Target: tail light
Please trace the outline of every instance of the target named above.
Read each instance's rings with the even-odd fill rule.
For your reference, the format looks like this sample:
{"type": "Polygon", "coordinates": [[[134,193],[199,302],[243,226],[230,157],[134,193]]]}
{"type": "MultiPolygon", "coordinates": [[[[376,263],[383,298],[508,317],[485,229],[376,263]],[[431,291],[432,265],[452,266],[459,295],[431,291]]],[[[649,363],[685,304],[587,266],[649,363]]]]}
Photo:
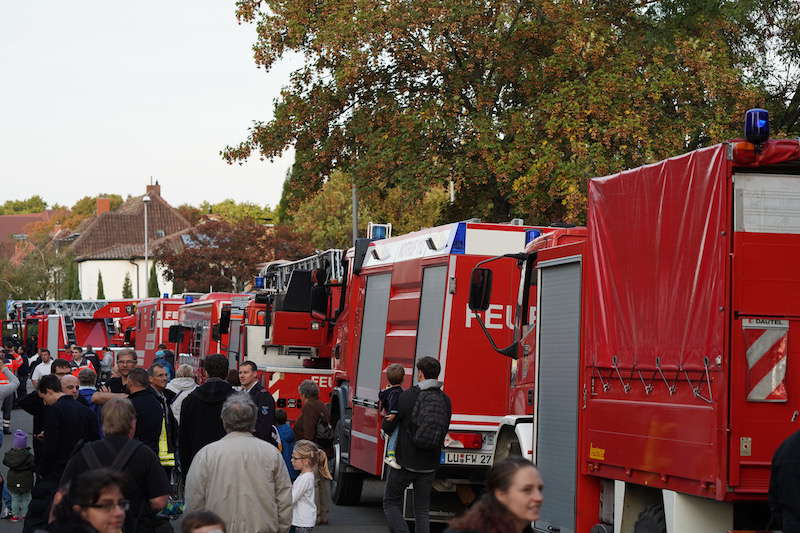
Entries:
{"type": "Polygon", "coordinates": [[[445,441],[445,446],[452,448],[477,449],[481,449],[483,445],[482,433],[457,433],[449,432],[445,441]]]}

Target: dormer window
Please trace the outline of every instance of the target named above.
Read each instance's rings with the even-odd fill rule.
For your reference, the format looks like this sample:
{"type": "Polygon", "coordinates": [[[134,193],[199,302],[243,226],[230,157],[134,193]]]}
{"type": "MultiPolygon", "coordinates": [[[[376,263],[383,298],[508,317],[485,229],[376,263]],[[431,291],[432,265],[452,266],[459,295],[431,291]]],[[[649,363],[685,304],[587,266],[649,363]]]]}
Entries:
{"type": "Polygon", "coordinates": [[[156,238],[162,238],[165,236],[165,232],[163,229],[159,229],[155,231],[155,234],[156,238]]]}

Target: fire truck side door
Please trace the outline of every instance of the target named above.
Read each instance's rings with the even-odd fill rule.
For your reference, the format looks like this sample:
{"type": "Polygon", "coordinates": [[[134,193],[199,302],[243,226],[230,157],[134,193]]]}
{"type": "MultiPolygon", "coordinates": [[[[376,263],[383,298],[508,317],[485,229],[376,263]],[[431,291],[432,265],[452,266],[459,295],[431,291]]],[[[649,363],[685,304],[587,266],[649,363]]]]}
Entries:
{"type": "Polygon", "coordinates": [[[353,401],[353,413],[351,435],[350,463],[367,472],[376,473],[376,457],[375,450],[379,442],[378,430],[379,426],[378,395],[380,388],[386,333],[391,279],[391,273],[368,275],[366,282],[366,290],[360,336],[359,356],[353,401]]]}
{"type": "Polygon", "coordinates": [[[580,314],[581,262],[575,258],[563,258],[540,265],[538,340],[537,353],[534,418],[534,458],[547,485],[548,504],[543,507],[541,518],[534,523],[537,531],[559,531],[563,533],[575,533],[577,454],[578,377],[580,346],[580,314]]]}

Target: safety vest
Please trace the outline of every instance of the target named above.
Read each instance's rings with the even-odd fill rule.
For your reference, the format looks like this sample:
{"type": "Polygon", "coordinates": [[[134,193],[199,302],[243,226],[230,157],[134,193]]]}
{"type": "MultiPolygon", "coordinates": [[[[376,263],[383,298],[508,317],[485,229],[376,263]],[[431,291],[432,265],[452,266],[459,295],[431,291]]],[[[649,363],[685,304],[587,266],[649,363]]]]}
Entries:
{"type": "MultiPolygon", "coordinates": [[[[81,370],[86,369],[90,369],[96,373],[97,375],[97,371],[91,361],[87,359],[85,365],[79,366],[73,369],[71,373],[73,376],[78,377],[79,374],[81,370]]],[[[74,364],[73,360],[72,362],[71,360],[70,365],[74,364]]]]}
{"type": "Polygon", "coordinates": [[[162,418],[162,425],[158,448],[159,452],[159,461],[162,466],[175,466],[175,458],[174,453],[169,452],[167,440],[166,419],[163,415],[162,418]]]}

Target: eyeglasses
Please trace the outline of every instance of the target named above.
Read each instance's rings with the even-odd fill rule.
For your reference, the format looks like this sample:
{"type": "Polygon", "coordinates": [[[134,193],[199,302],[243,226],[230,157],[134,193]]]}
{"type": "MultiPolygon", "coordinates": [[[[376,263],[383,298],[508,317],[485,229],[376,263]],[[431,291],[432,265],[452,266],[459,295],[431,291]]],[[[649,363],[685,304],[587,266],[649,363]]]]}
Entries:
{"type": "Polygon", "coordinates": [[[106,502],[94,504],[89,504],[82,506],[84,507],[95,508],[107,512],[113,511],[115,507],[119,507],[122,511],[128,511],[130,507],[130,502],[127,500],[121,500],[117,502],[106,502]]]}

